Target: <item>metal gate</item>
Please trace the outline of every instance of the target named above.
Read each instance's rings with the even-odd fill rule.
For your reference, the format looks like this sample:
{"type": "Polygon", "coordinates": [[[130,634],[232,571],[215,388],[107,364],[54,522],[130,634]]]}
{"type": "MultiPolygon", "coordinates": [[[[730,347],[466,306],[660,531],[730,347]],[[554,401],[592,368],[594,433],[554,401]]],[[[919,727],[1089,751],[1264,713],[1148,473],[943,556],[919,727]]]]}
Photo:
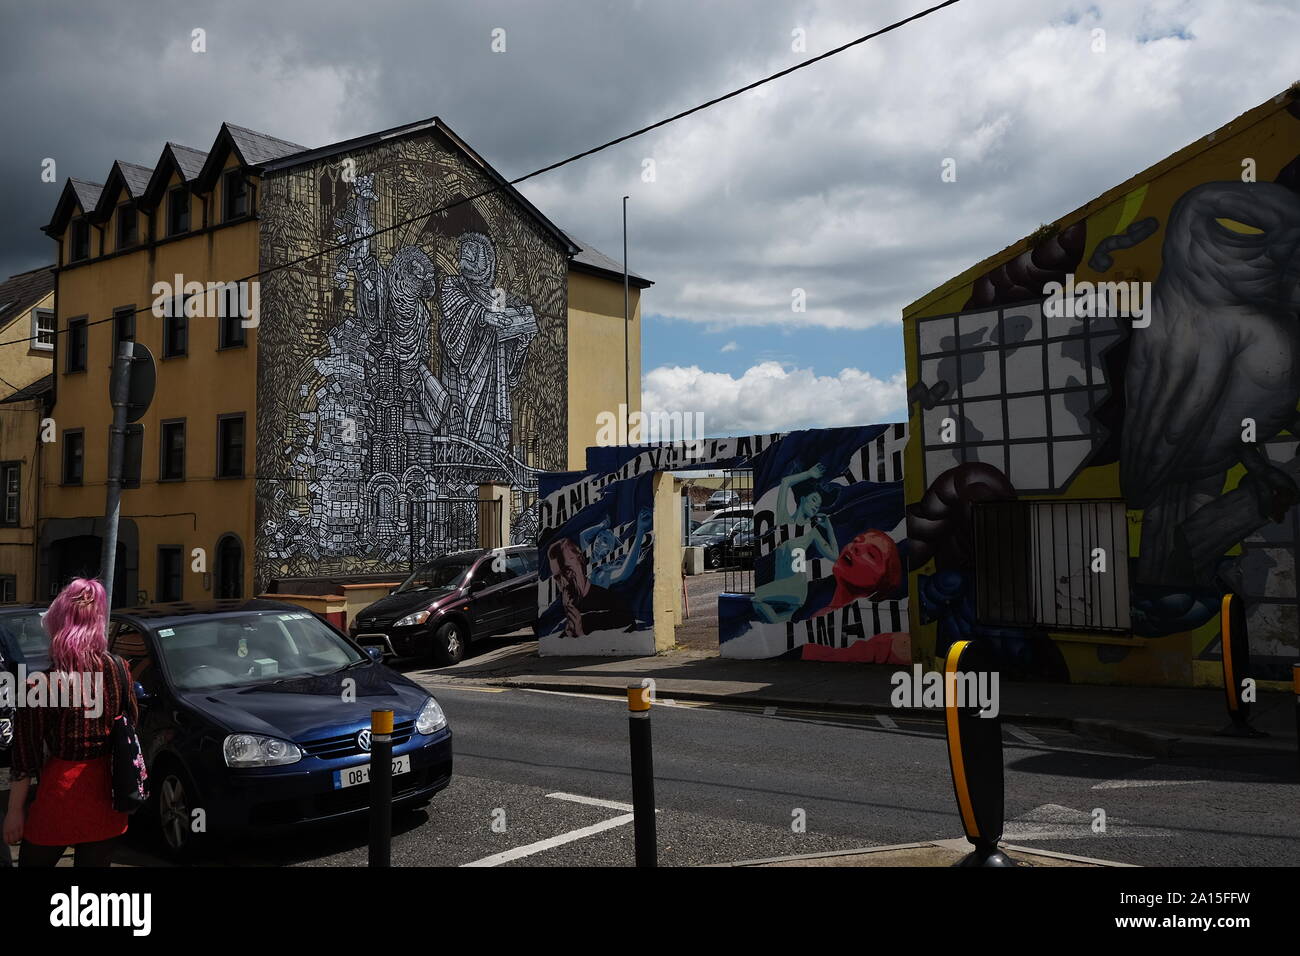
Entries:
{"type": "Polygon", "coordinates": [[[449,553],[474,549],[504,547],[507,543],[503,541],[502,499],[482,499],[466,497],[443,497],[437,499],[409,501],[407,509],[408,545],[408,563],[412,571],[425,562],[449,553]]]}

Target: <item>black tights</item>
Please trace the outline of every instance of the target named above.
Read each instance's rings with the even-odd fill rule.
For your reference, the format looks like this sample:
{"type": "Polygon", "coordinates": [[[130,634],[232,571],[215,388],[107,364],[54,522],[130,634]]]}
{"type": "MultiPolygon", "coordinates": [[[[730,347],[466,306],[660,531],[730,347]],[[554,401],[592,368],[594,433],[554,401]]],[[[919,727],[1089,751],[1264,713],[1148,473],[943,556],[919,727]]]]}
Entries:
{"type": "MultiPolygon", "coordinates": [[[[83,843],[74,845],[74,867],[109,867],[116,838],[106,840],[83,843]]],[[[51,867],[56,866],[67,846],[41,846],[23,840],[19,851],[18,866],[23,867],[51,867]]]]}

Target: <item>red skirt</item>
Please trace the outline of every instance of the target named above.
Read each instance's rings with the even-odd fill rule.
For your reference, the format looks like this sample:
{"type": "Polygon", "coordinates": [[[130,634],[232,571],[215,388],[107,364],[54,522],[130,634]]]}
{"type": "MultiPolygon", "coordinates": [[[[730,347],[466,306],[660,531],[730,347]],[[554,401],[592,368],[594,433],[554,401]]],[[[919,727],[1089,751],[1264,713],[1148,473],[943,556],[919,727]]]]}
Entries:
{"type": "Polygon", "coordinates": [[[128,825],[129,815],[113,810],[112,803],[110,757],[106,755],[89,761],[68,761],[50,756],[40,773],[36,799],[29,809],[24,829],[24,839],[36,845],[49,846],[67,846],[109,839],[124,834],[128,825]]]}

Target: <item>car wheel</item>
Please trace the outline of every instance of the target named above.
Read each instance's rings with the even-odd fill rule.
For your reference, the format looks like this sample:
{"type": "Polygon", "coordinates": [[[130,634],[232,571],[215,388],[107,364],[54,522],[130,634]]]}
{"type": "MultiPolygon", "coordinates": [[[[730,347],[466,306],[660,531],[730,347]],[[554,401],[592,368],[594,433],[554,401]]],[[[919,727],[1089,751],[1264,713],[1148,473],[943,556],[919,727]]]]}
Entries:
{"type": "Polygon", "coordinates": [[[706,569],[717,569],[719,562],[717,551],[711,549],[706,549],[704,559],[705,557],[705,565],[706,569]]]}
{"type": "Polygon", "coordinates": [[[461,625],[453,621],[446,621],[435,632],[432,649],[434,660],[441,666],[448,666],[458,663],[464,658],[466,646],[466,635],[461,625]]]}
{"type": "Polygon", "coordinates": [[[150,781],[153,789],[153,808],[158,837],[165,852],[174,860],[190,859],[194,856],[200,845],[200,834],[193,830],[193,813],[199,806],[199,796],[197,790],[186,773],[175,764],[165,764],[158,775],[150,781]]]}

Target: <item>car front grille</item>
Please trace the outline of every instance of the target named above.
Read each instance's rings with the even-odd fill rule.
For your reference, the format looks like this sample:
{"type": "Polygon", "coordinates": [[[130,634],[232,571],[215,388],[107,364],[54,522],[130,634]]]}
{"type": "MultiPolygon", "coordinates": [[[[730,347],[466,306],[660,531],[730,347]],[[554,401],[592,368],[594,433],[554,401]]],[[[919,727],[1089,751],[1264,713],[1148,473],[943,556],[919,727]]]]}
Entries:
{"type": "MultiPolygon", "coordinates": [[[[333,759],[365,753],[357,744],[357,732],[322,738],[301,744],[301,748],[306,754],[324,759],[333,759]]],[[[395,723],[391,741],[395,747],[408,741],[414,735],[415,723],[414,719],[395,723]]]]}

